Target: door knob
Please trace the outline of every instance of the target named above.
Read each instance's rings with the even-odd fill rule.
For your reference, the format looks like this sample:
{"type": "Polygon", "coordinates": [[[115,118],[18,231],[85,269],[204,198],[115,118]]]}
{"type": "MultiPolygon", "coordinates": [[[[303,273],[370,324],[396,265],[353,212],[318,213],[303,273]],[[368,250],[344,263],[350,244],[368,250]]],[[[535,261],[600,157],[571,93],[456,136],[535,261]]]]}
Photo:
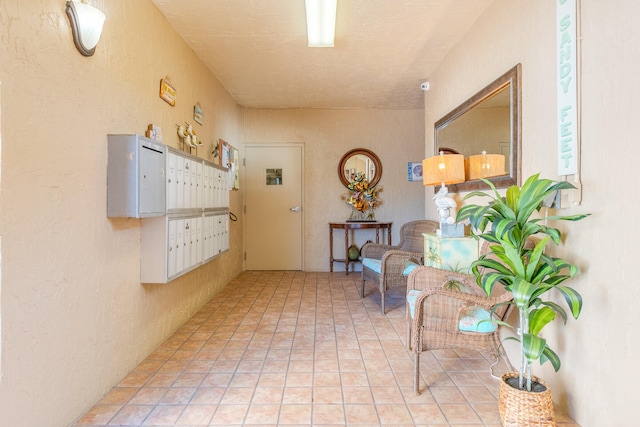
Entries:
{"type": "Polygon", "coordinates": [[[301,210],[302,209],[298,206],[297,206],[290,208],[290,211],[295,212],[300,212],[301,210]]]}

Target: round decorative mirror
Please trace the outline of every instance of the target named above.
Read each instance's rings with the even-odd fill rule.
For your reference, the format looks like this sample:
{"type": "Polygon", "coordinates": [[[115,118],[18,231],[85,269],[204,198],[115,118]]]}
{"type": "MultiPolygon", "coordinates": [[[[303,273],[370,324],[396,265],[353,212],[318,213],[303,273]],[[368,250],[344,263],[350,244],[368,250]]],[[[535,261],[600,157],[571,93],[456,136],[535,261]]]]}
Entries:
{"type": "Polygon", "coordinates": [[[339,165],[338,170],[339,177],[344,186],[347,187],[355,174],[359,172],[363,174],[371,186],[375,186],[380,180],[382,173],[382,165],[380,160],[377,155],[368,149],[357,148],[347,152],[342,158],[339,165]]]}

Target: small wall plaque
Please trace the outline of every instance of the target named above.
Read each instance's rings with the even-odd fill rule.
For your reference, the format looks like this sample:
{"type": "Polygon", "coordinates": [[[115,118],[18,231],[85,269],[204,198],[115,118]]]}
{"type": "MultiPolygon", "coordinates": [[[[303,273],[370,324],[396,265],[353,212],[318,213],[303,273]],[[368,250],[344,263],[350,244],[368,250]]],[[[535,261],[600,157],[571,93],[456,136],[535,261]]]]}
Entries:
{"type": "Polygon", "coordinates": [[[193,114],[194,121],[201,125],[203,125],[204,117],[204,112],[201,107],[199,103],[198,103],[194,105],[194,116],[193,114]]]}
{"type": "Polygon", "coordinates": [[[176,99],[176,89],[172,86],[170,81],[168,77],[166,77],[160,81],[160,98],[162,99],[170,105],[175,107],[176,99]]]}

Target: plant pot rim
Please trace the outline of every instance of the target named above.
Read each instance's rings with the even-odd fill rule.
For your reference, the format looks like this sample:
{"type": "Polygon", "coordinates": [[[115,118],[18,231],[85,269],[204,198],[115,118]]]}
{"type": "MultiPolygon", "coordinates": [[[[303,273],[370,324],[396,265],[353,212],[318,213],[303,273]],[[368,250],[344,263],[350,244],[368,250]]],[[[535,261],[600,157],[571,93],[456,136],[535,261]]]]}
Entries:
{"type": "Polygon", "coordinates": [[[545,387],[545,390],[541,391],[534,391],[528,392],[530,391],[520,389],[516,387],[511,386],[506,380],[509,378],[515,378],[519,377],[519,372],[507,372],[502,375],[501,378],[502,383],[507,386],[516,391],[527,393],[543,393],[550,392],[550,388],[546,382],[542,379],[534,375],[531,376],[532,382],[536,382],[545,387]]]}

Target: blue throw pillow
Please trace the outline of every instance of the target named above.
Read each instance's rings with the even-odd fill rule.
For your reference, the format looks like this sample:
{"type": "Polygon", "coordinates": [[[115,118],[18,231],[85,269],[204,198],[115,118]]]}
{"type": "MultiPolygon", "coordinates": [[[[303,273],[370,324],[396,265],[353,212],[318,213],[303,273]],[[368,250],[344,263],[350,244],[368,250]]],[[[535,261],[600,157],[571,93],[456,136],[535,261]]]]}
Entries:
{"type": "Polygon", "coordinates": [[[469,306],[462,309],[460,313],[459,326],[460,331],[472,332],[489,333],[496,331],[498,327],[498,325],[491,321],[491,314],[486,310],[477,306],[469,306]]]}

